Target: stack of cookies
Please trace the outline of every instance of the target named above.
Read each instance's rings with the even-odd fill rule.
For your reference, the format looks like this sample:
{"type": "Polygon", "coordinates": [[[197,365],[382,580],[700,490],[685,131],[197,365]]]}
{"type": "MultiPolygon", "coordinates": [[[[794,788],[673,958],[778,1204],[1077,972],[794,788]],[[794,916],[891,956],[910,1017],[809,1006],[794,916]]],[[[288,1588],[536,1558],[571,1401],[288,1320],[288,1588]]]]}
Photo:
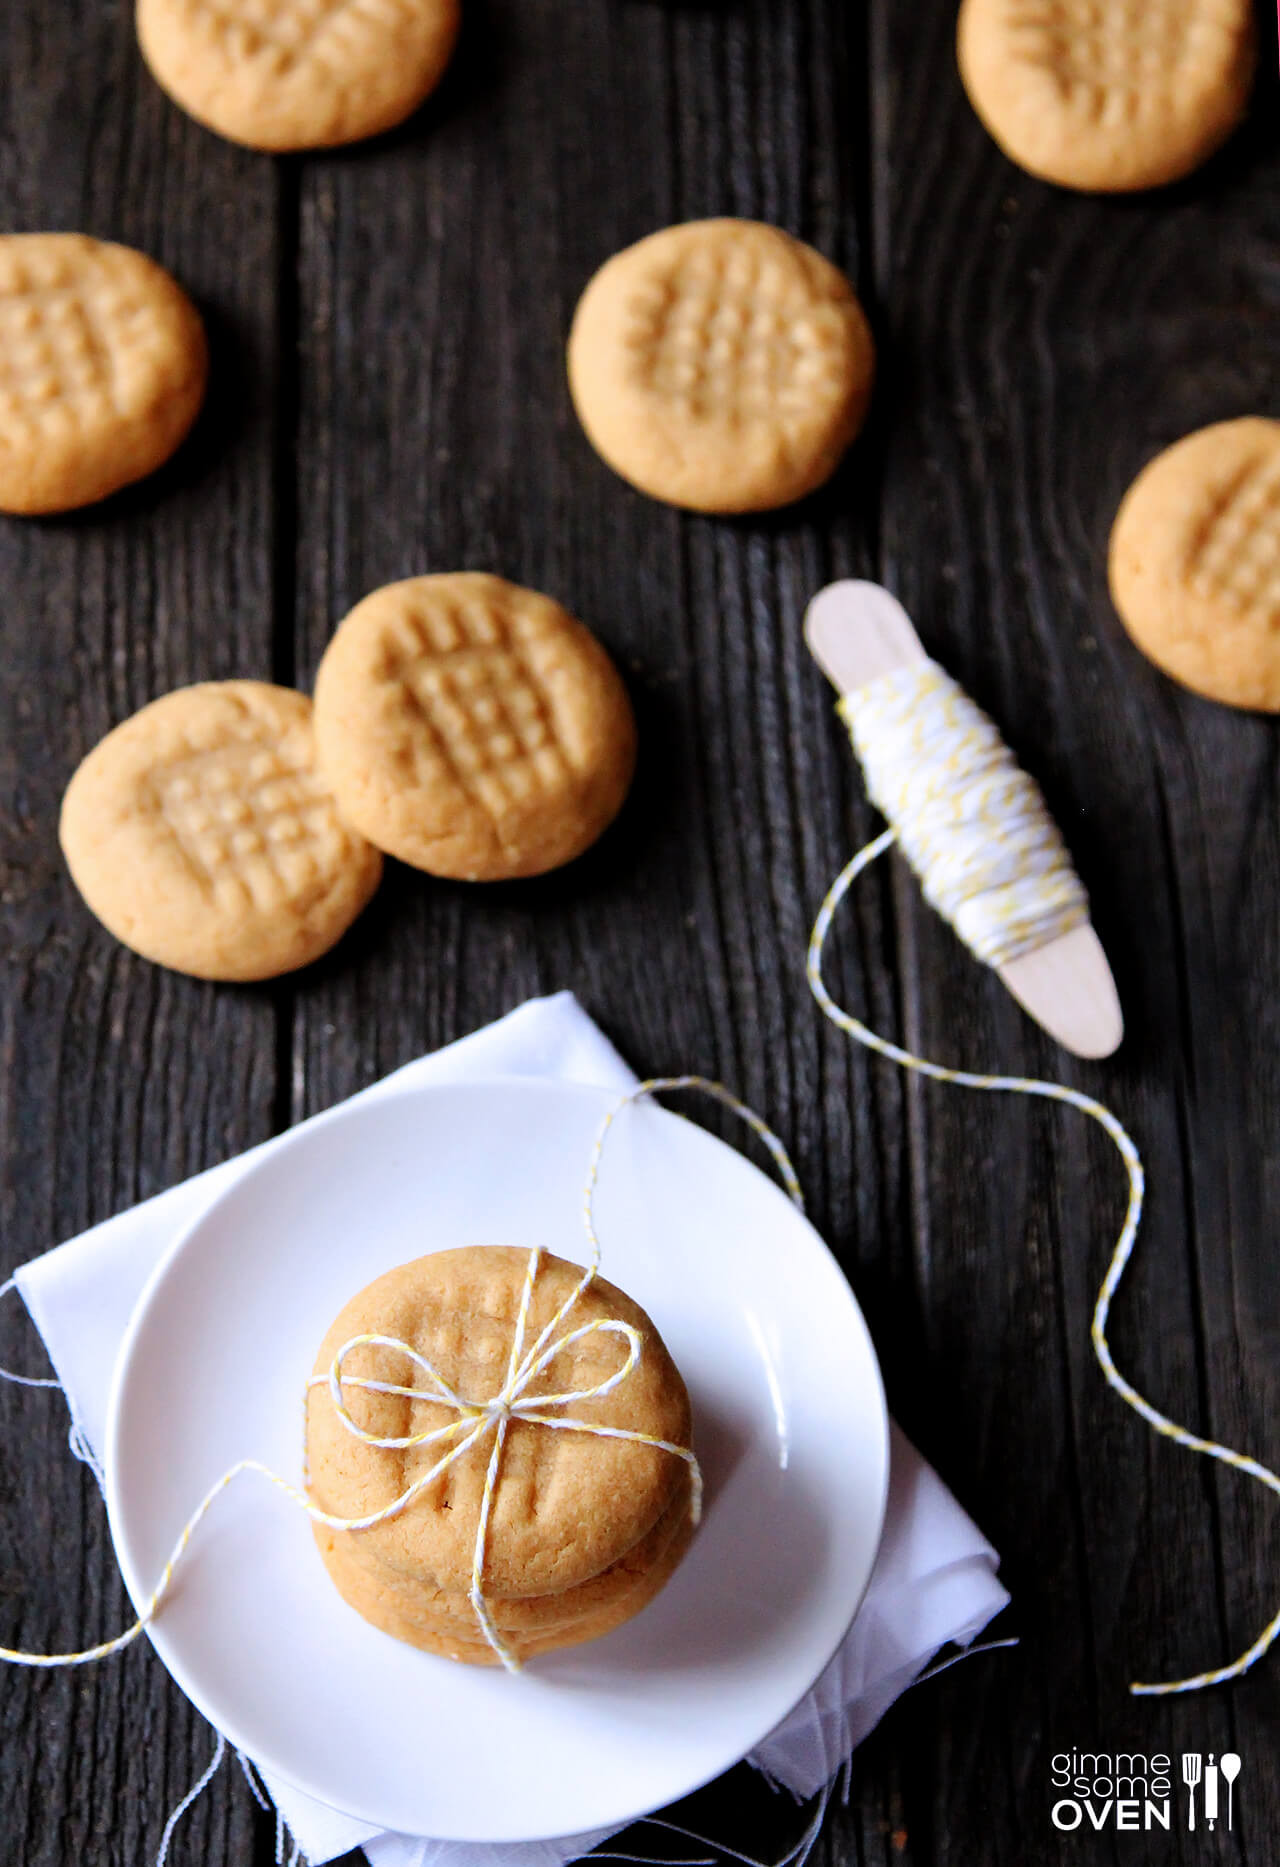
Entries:
{"type": "MultiPolygon", "coordinates": [[[[656,1596],[685,1553],[693,1528],[693,1470],[686,1458],[634,1438],[601,1436],[515,1417],[509,1421],[486,1535],[483,1602],[508,1657],[516,1661],[595,1638],[631,1619],[656,1596]]],[[[405,1439],[460,1423],[459,1409],[432,1398],[430,1378],[388,1337],[425,1357],[461,1399],[480,1409],[505,1386],[530,1253],[502,1247],[472,1247],[426,1256],[377,1278],[341,1311],[319,1351],[307,1406],[309,1494],[322,1511],[345,1520],[365,1518],[387,1508],[441,1459],[442,1441],[398,1450],[372,1445],[346,1427],[332,1399],[329,1377],[336,1356],[356,1337],[382,1337],[354,1348],[342,1361],[343,1401],[360,1434],[383,1440],[405,1439]],[[410,1392],[370,1391],[361,1380],[410,1392]]],[[[469,1595],[495,1425],[398,1514],[368,1529],[314,1531],[325,1566],[343,1598],[378,1629],[425,1651],[472,1664],[496,1664],[500,1656],[482,1631],[469,1595]]],[[[626,1379],[606,1395],[547,1408],[557,1417],[690,1448],[692,1423],[685,1385],[649,1316],[617,1288],[598,1278],[583,1293],[553,1341],[594,1322],[621,1321],[639,1333],[640,1356],[626,1379]]],[[[625,1364],[628,1343],[618,1333],[599,1331],[565,1344],[525,1390],[530,1400],[596,1387],[625,1364]]],[[[531,1347],[583,1278],[581,1267],[545,1254],[539,1262],[524,1341],[531,1347]]]]}

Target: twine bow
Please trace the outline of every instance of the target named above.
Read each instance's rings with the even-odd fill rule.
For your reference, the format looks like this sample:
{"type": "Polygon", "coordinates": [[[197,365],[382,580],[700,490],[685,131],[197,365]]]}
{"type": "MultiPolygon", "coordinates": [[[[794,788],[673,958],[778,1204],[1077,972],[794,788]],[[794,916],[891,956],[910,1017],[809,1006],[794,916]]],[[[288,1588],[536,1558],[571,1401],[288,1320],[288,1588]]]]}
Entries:
{"type": "MultiPolygon", "coordinates": [[[[639,1432],[551,1416],[544,1410],[604,1396],[627,1378],[641,1355],[643,1343],[636,1329],[618,1319],[602,1319],[556,1337],[556,1332],[597,1275],[602,1252],[594,1218],[594,1200],[605,1141],[619,1113],[630,1103],[665,1090],[696,1089],[721,1102],[759,1137],[772,1156],[789,1197],[803,1211],[803,1198],[794,1168],[780,1140],[760,1117],[720,1084],[694,1076],[649,1079],[618,1098],[602,1119],[589,1158],[580,1214],[590,1249],[590,1261],[574,1290],[528,1351],[522,1354],[534,1284],[542,1256],[541,1247],[531,1250],[504,1386],[489,1400],[477,1403],[459,1397],[426,1357],[395,1337],[356,1336],[340,1349],[328,1373],[312,1377],[307,1386],[327,1385],[341,1421],[357,1437],[372,1445],[397,1448],[454,1440],[440,1460],[389,1505],[363,1519],[346,1519],[320,1510],[307,1493],[255,1458],[238,1460],[211,1485],[182,1528],[157,1583],[135,1621],[115,1637],[75,1652],[40,1654],[0,1646],[0,1662],[38,1669],[77,1667],[112,1656],[134,1643],[157,1617],[195,1533],[217,1499],[241,1476],[250,1472],[269,1481],[314,1522],[335,1530],[357,1532],[400,1515],[429,1484],[493,1428],[495,1435],[486,1476],[468,1596],[486,1640],[508,1670],[519,1670],[519,1660],[501,1641],[482,1593],[491,1509],[510,1421],[517,1418],[548,1427],[650,1444],[686,1461],[691,1473],[691,1517],[700,1518],[703,1486],[700,1468],[692,1450],[639,1432]],[[434,1431],[390,1440],[367,1436],[351,1417],[343,1396],[344,1386],[356,1386],[454,1407],[459,1418],[434,1431]],[[628,1340],[628,1357],[617,1372],[591,1389],[531,1397],[527,1388],[561,1351],[592,1333],[616,1333],[628,1340]],[[343,1374],[343,1361],[360,1344],[378,1344],[404,1353],[428,1376],[435,1392],[343,1374]]],[[[25,1379],[0,1368],[0,1380],[25,1379]]],[[[31,1385],[60,1386],[58,1382],[36,1381],[31,1385]]]]}
{"type": "Polygon", "coordinates": [[[484,1637],[507,1670],[519,1670],[520,1661],[500,1636],[483,1593],[490,1521],[508,1432],[513,1420],[600,1437],[625,1440],[661,1449],[683,1460],[691,1471],[691,1516],[696,1526],[701,1514],[702,1479],[698,1462],[690,1449],[640,1431],[590,1423],[550,1411],[601,1398],[621,1386],[641,1359],[644,1342],[638,1330],[620,1319],[600,1319],[556,1334],[597,1274],[594,1261],[528,1351],[524,1346],[532,1297],[543,1253],[537,1246],[529,1254],[504,1383],[493,1397],[479,1402],[462,1398],[428,1357],[401,1339],[377,1334],[358,1334],[340,1347],[327,1374],[312,1377],[311,1386],[326,1385],[341,1424],[363,1445],[396,1451],[447,1443],[447,1450],[390,1504],[362,1519],[331,1518],[311,1507],[318,1520],[353,1532],[374,1527],[400,1515],[449,1468],[494,1432],[477,1526],[468,1599],[484,1637]],[[353,1418],[344,1398],[346,1387],[453,1408],[458,1417],[445,1425],[402,1436],[382,1437],[364,1430],[353,1418]],[[564,1350],[595,1334],[615,1334],[627,1342],[627,1357],[613,1374],[590,1386],[547,1394],[530,1395],[530,1387],[564,1350]],[[344,1363],[358,1348],[380,1347],[405,1356],[431,1384],[423,1388],[343,1373],[344,1363]]]}

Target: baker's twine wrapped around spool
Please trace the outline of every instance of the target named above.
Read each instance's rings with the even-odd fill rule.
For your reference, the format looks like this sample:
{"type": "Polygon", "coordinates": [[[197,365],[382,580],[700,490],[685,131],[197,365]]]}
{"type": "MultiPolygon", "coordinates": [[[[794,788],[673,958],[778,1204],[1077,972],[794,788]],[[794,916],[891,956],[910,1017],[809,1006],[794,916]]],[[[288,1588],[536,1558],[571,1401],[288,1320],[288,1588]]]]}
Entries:
{"type": "MultiPolygon", "coordinates": [[[[864,1047],[921,1076],[958,1087],[1045,1099],[1073,1107],[1100,1125],[1120,1153],[1129,1185],[1124,1220],[1094,1307],[1091,1326],[1092,1347],[1108,1385],[1159,1434],[1198,1454],[1213,1458],[1280,1493],[1280,1476],[1256,1460],[1187,1430],[1149,1403],[1115,1364],[1107,1334],[1112,1305],[1134,1249],[1143,1210],[1145,1175],[1138,1149],[1119,1119],[1098,1100],[1078,1090],[1038,1079],[951,1069],[883,1038],[834,1001],[823,979],[824,950],[835,914],[856,877],[896,842],[921,880],[924,894],[978,958],[997,967],[1068,932],[1088,918],[1087,898],[1036,784],[1017,764],[993,723],[938,664],[924,657],[879,676],[841,699],[838,708],[866,777],[868,794],[891,825],[854,856],[833,882],[815,920],[807,955],[807,979],[818,1005],[833,1024],[864,1047]]],[[[1135,1696],[1159,1696],[1191,1692],[1240,1677],[1265,1654],[1280,1634],[1280,1611],[1244,1653],[1231,1663],[1168,1683],[1132,1683],[1135,1696]]]]}
{"type": "MultiPolygon", "coordinates": [[[[788,1195],[803,1210],[802,1192],[786,1149],[767,1124],[722,1085],[694,1076],[650,1079],[619,1098],[607,1111],[593,1140],[583,1192],[581,1217],[589,1248],[588,1263],[573,1290],[530,1347],[525,1347],[530,1306],[543,1253],[540,1246],[530,1250],[505,1378],[497,1395],[474,1401],[459,1395],[427,1357],[399,1338],[362,1334],[341,1345],[327,1373],[312,1377],[307,1386],[326,1385],[342,1425],[364,1444],[392,1450],[441,1444],[441,1457],[388,1505],[362,1518],[343,1518],[321,1510],[305,1492],[256,1459],[239,1460],[212,1485],[185,1524],[156,1585],[137,1620],[115,1638],[77,1652],[43,1655],[0,1647],[0,1661],[31,1668],[75,1667],[102,1659],[128,1648],[157,1617],[197,1528],[217,1498],[240,1475],[251,1472],[267,1479],[319,1525],[355,1535],[401,1515],[454,1463],[493,1434],[478,1522],[468,1598],[484,1638],[508,1671],[520,1671],[520,1661],[498,1634],[483,1593],[492,1505],[500,1483],[506,1438],[512,1421],[653,1446],[688,1464],[691,1480],[690,1514],[695,1525],[700,1518],[703,1486],[701,1470],[692,1449],[637,1431],[568,1418],[560,1409],[602,1397],[624,1383],[643,1355],[643,1340],[636,1328],[619,1319],[599,1319],[576,1328],[565,1328],[576,1305],[598,1276],[601,1252],[593,1209],[604,1145],[620,1111],[632,1102],[667,1090],[697,1089],[724,1104],[759,1136],[772,1155],[788,1195]],[[359,1427],[348,1410],[345,1391],[349,1386],[453,1408],[459,1417],[442,1427],[397,1438],[379,1438],[359,1427]],[[627,1344],[624,1362],[611,1376],[587,1388],[532,1396],[528,1389],[562,1351],[593,1334],[616,1334],[627,1344]],[[426,1389],[343,1374],[346,1358],[364,1344],[403,1354],[428,1380],[426,1389]]],[[[0,1376],[27,1386],[61,1387],[56,1380],[17,1376],[0,1369],[0,1376]]],[[[0,1297],[14,1287],[12,1280],[0,1288],[0,1297]]]]}
{"type": "Polygon", "coordinates": [[[1042,946],[1088,921],[1088,900],[1062,838],[1033,779],[1019,767],[993,722],[934,660],[924,659],[894,669],[843,697],[837,705],[865,774],[868,795],[895,829],[900,848],[920,880],[924,895],[980,961],[998,967],[1042,946]]]}

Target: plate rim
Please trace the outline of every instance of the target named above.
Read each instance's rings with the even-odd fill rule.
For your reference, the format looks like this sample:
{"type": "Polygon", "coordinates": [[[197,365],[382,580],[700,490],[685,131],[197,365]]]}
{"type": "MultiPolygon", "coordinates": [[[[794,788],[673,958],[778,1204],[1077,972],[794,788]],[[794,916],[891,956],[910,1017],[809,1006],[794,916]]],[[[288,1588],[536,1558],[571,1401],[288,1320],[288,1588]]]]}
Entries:
{"type": "MultiPolygon", "coordinates": [[[[531,1094],[569,1095],[596,1104],[602,1116],[611,1103],[623,1104],[625,1091],[596,1084],[511,1073],[494,1073],[479,1077],[405,1084],[384,1094],[358,1093],[270,1138],[275,1142],[178,1231],[149,1274],[133,1308],[113,1364],[104,1441],[104,1494],[113,1549],[122,1581],[137,1613],[142,1614],[149,1589],[140,1583],[136,1592],[122,1548],[118,1443],[122,1405],[137,1342],[156,1296],[180,1257],[224,1205],[248,1183],[275,1170],[283,1157],[305,1144],[319,1129],[386,1102],[515,1088],[531,1094]]],[[[883,1538],[890,1483],[890,1421],[882,1371],[869,1325],[846,1272],[803,1206],[797,1206],[777,1179],[744,1151],[654,1097],[637,1098],[668,1120],[684,1123],[715,1146],[726,1148],[799,1220],[837,1272],[855,1327],[863,1341],[877,1402],[875,1423],[880,1479],[871,1552],[851,1612],[802,1693],[741,1752],[706,1771],[700,1766],[661,1806],[680,1801],[732,1769],[795,1710],[834,1658],[865,1600],[883,1538]]],[[[148,1626],[145,1631],[149,1646],[174,1683],[217,1733],[291,1788],[336,1814],[387,1833],[386,1817],[337,1802],[272,1759],[259,1758],[220,1709],[215,1716],[200,1689],[178,1675],[148,1626]]],[[[464,1845],[516,1845],[509,1834],[485,1839],[435,1833],[429,1838],[464,1845]]],[[[565,1840],[586,1831],[557,1829],[521,1835],[528,1842],[565,1840]]],[[[609,1819],[615,1832],[655,1811],[647,1806],[609,1819]]]]}

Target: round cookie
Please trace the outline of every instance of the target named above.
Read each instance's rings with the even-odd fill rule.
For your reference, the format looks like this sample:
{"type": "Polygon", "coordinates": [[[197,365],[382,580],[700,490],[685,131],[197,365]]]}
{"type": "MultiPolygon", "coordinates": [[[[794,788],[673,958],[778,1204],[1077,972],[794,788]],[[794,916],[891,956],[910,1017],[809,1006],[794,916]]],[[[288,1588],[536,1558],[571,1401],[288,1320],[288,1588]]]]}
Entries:
{"type": "Polygon", "coordinates": [[[1280,712],[1280,421],[1245,418],[1212,425],[1184,438],[1151,461],[1130,488],[1120,506],[1111,534],[1109,571],[1112,596],[1123,623],[1139,648],[1167,673],[1196,692],[1237,707],[1280,712]]]}
{"type": "Polygon", "coordinates": [[[315,768],[310,701],[293,691],[250,680],[188,686],[155,701],[108,734],[84,760],[67,786],[59,833],[71,876],[90,909],[119,940],[147,958],[178,971],[209,979],[247,981],[268,978],[307,964],[331,948],[369,900],[379,881],[382,857],[344,823],[315,768]]]}
{"type": "MultiPolygon", "coordinates": [[[[496,1600],[561,1593],[590,1581],[634,1549],[687,1485],[687,1462],[655,1446],[542,1426],[516,1417],[508,1428],[501,1480],[492,1502],[484,1589],[496,1600]]],[[[529,1253],[507,1247],[468,1247],[423,1257],[384,1274],[356,1296],[334,1321],[317,1356],[314,1373],[327,1375],[339,1349],[356,1335],[373,1334],[400,1339],[427,1356],[464,1399],[492,1398],[505,1379],[529,1253]]],[[[396,1576],[466,1599],[492,1438],[488,1432],[405,1512],[358,1534],[361,1564],[383,1565],[396,1576]]],[[[644,1352],[626,1380],[601,1397],[559,1411],[567,1417],[690,1445],[690,1412],[684,1384],[649,1317],[621,1291],[598,1278],[581,1297],[560,1333],[592,1321],[618,1319],[639,1330],[644,1352]]],[[[390,1504],[441,1456],[431,1445],[395,1450],[366,1445],[343,1426],[325,1383],[308,1390],[307,1447],[311,1494],[321,1509],[343,1518],[363,1517],[390,1504]]],[[[401,1437],[454,1423],[458,1414],[438,1403],[349,1388],[346,1402],[355,1422],[380,1438],[401,1437]]],[[[530,1396],[592,1386],[615,1372],[627,1356],[624,1339],[600,1331],[566,1348],[529,1386],[530,1396]]],[[[525,1342],[531,1346],[583,1276],[580,1267],[546,1254],[535,1284],[525,1342]]],[[[344,1363],[345,1374],[412,1386],[415,1366],[393,1350],[363,1344],[344,1363]]]]}
{"type": "Polygon", "coordinates": [[[1223,143],[1245,113],[1257,55],[1252,0],[982,0],[963,0],[958,25],[959,70],[972,106],[1009,158],[1034,175],[1076,190],[1118,193],[1158,187],[1190,173],[1223,143]]]}
{"type": "Polygon", "coordinates": [[[848,279],[812,248],[771,226],[745,220],[717,219],[671,226],[616,254],[591,279],[577,307],[568,344],[569,384],[579,418],[594,448],[621,477],[656,499],[697,511],[727,514],[768,510],[794,502],[827,480],[864,422],[874,375],[874,344],[867,321],[848,279]]]}
{"type": "MultiPolygon", "coordinates": [[[[595,1625],[601,1617],[618,1609],[668,1556],[677,1539],[682,1550],[691,1534],[691,1479],[687,1466],[670,1502],[649,1531],[618,1560],[585,1581],[553,1593],[528,1596],[488,1596],[488,1610],[502,1634],[538,1636],[595,1625]]],[[[366,1532],[336,1530],[316,1523],[314,1536],[327,1567],[344,1593],[348,1587],[407,1618],[420,1620],[437,1632],[454,1634],[468,1644],[485,1644],[468,1594],[414,1578],[381,1562],[369,1548],[366,1532]]]]}
{"type": "Polygon", "coordinates": [[[607,654],[591,634],[552,599],[484,574],[459,573],[415,578],[379,589],[356,606],[336,631],[319,667],[315,691],[317,754],[347,820],[385,852],[434,875],[467,880],[494,880],[535,875],[569,862],[593,843],[619,811],[629,787],[637,752],[634,718],[623,684],[607,654]]]}
{"type": "Polygon", "coordinates": [[[171,456],[188,432],[204,399],[208,362],[204,329],[196,309],[168,273],[139,252],[77,234],[0,235],[0,511],[28,515],[58,513],[91,504],[152,472],[171,456]]]}
{"type": "MultiPolygon", "coordinates": [[[[647,1567],[635,1573],[629,1591],[618,1591],[610,1602],[593,1613],[567,1622],[517,1621],[507,1610],[524,1604],[489,1603],[503,1641],[516,1658],[523,1662],[547,1652],[596,1639],[626,1623],[647,1607],[671,1578],[687,1550],[694,1529],[687,1508],[674,1532],[668,1536],[661,1551],[647,1567]]],[[[332,1553],[325,1556],[331,1578],[346,1602],[378,1629],[415,1647],[459,1662],[476,1665],[495,1665],[501,1662],[484,1638],[468,1605],[470,1623],[421,1609],[371,1583],[367,1574],[340,1553],[343,1537],[339,1533],[332,1553]]]]}
{"type": "Polygon", "coordinates": [[[385,131],[408,117],[435,87],[450,60],[459,28],[459,0],[137,0],[137,31],[142,52],[156,80],[178,105],[203,125],[235,142],[266,151],[288,151],[349,143],[385,131]]]}

